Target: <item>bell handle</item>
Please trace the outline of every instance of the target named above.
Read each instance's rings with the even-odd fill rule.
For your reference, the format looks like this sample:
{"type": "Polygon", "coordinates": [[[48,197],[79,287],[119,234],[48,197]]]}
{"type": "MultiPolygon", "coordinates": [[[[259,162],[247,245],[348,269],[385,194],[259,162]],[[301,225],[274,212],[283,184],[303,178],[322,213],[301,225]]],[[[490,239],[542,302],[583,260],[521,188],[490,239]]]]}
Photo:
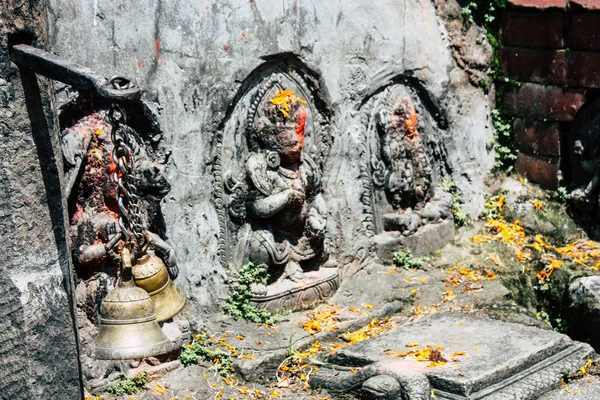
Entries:
{"type": "Polygon", "coordinates": [[[131,250],[125,245],[121,251],[121,270],[120,285],[128,286],[133,285],[132,263],[131,250]]]}
{"type": "Polygon", "coordinates": [[[140,251],[141,256],[142,255],[147,253],[146,252],[150,245],[153,239],[149,232],[147,230],[143,230],[143,235],[145,238],[146,239],[144,244],[140,251]]]}

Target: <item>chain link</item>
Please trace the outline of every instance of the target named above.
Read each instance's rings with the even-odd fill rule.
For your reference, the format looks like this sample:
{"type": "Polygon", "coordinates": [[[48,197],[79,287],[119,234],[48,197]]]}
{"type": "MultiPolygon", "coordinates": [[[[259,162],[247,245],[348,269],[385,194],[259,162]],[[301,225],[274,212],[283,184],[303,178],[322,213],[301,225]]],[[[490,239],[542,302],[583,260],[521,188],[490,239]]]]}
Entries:
{"type": "MultiPolygon", "coordinates": [[[[125,111],[119,104],[112,103],[107,117],[111,125],[111,138],[113,145],[112,158],[117,167],[113,173],[112,178],[117,185],[116,198],[119,209],[119,215],[118,224],[123,238],[127,243],[136,247],[137,252],[145,246],[147,241],[146,231],[140,214],[139,199],[134,181],[135,177],[134,154],[132,148],[132,140],[128,132],[129,128],[126,124],[127,118],[125,111]]],[[[116,88],[120,88],[119,77],[113,78],[113,84],[116,88]]]]}

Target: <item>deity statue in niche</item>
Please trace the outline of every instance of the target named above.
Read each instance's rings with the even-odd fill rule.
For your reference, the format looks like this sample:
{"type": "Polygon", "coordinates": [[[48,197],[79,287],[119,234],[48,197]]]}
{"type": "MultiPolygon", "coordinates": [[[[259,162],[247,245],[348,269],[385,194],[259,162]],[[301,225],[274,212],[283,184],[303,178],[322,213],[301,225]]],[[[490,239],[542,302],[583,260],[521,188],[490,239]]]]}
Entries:
{"type": "Polygon", "coordinates": [[[453,197],[439,187],[443,171],[442,150],[431,119],[416,93],[407,86],[396,84],[388,87],[372,99],[367,107],[369,114],[366,127],[370,158],[370,168],[373,187],[373,205],[377,231],[398,232],[405,236],[413,235],[421,226],[440,223],[452,217],[453,197]]]}
{"type": "Polygon", "coordinates": [[[257,268],[265,269],[269,277],[267,285],[253,285],[253,303],[270,310],[298,309],[325,299],[336,291],[338,284],[337,262],[326,251],[325,236],[327,208],[321,192],[322,156],[322,136],[325,124],[324,119],[312,103],[312,99],[299,74],[289,71],[268,76],[241,101],[238,107],[242,108],[248,103],[248,112],[233,115],[236,125],[230,122],[226,125],[222,140],[230,145],[223,145],[219,160],[223,165],[223,186],[227,201],[224,210],[230,218],[226,227],[230,245],[226,261],[232,270],[250,262],[257,268]],[[235,151],[228,150],[232,143],[237,143],[235,151]],[[226,152],[231,151],[231,158],[226,152]]]}
{"type": "Polygon", "coordinates": [[[251,152],[246,165],[247,179],[249,190],[247,203],[252,234],[249,245],[249,260],[259,267],[267,268],[272,280],[279,281],[289,279],[295,283],[305,279],[304,270],[315,269],[316,264],[322,264],[326,256],[323,252],[326,208],[324,200],[319,192],[320,172],[316,164],[308,154],[303,154],[306,118],[307,113],[306,101],[298,97],[291,90],[283,90],[259,108],[251,134],[258,147],[251,152]]]}

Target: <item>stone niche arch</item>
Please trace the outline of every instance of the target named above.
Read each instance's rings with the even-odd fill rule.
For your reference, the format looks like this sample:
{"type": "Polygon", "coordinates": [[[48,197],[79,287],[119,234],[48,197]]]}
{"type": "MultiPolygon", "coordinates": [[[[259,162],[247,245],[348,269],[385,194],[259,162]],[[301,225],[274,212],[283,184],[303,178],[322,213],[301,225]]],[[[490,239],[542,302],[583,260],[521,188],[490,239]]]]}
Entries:
{"type": "Polygon", "coordinates": [[[324,90],[318,75],[293,55],[284,54],[272,57],[252,72],[242,84],[216,135],[216,155],[214,165],[215,201],[219,217],[219,259],[231,276],[236,277],[241,266],[251,262],[258,268],[265,268],[269,274],[269,283],[255,291],[253,303],[270,310],[299,309],[329,298],[339,286],[337,263],[329,255],[325,239],[326,205],[321,195],[321,180],[326,159],[332,139],[329,127],[329,110],[326,104],[324,90]],[[299,152],[298,160],[289,162],[292,152],[299,152]],[[262,205],[267,203],[277,211],[265,211],[262,205]],[[289,140],[297,144],[295,151],[287,147],[289,140]],[[286,105],[275,105],[286,99],[286,105]],[[279,138],[289,132],[290,138],[279,138]],[[280,197],[293,196],[284,201],[280,197]],[[297,195],[301,200],[291,198],[297,195]]]}

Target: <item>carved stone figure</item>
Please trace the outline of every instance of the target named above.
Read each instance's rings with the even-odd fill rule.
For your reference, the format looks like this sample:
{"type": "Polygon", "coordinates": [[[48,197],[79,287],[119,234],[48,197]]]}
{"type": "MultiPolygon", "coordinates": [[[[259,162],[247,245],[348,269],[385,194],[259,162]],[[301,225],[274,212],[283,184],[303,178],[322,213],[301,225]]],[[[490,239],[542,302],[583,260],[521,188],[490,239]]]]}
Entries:
{"type": "Polygon", "coordinates": [[[596,101],[584,106],[578,113],[573,123],[569,137],[571,141],[570,145],[573,156],[573,168],[571,172],[571,176],[573,183],[578,187],[571,192],[571,200],[574,206],[581,211],[588,212],[596,210],[599,200],[600,192],[599,188],[600,180],[600,101],[596,101]]]}
{"type": "MultiPolygon", "coordinates": [[[[444,240],[449,239],[453,233],[452,218],[453,197],[439,187],[444,173],[444,150],[440,143],[433,120],[415,90],[404,84],[392,84],[373,96],[364,106],[361,130],[365,132],[365,154],[361,165],[363,179],[369,180],[367,184],[363,185],[368,192],[362,197],[373,217],[372,230],[380,256],[387,256],[402,246],[410,247],[415,244],[401,238],[417,234],[421,228],[433,224],[443,224],[442,228],[444,240]]],[[[442,243],[427,241],[422,242],[432,242],[432,248],[412,249],[420,253],[426,253],[442,243]]],[[[439,232],[431,235],[439,237],[439,232]]]]}
{"type": "Polygon", "coordinates": [[[327,207],[321,193],[320,183],[324,158],[321,151],[324,120],[312,102],[312,96],[299,75],[290,70],[287,74],[277,73],[268,76],[242,100],[238,107],[249,106],[245,115],[234,114],[237,124],[228,123],[220,140],[236,143],[237,149],[228,156],[225,144],[216,164],[217,180],[221,180],[225,202],[222,210],[230,222],[221,228],[227,244],[223,250],[225,262],[233,273],[244,264],[251,262],[258,268],[264,268],[269,276],[268,285],[253,285],[254,303],[271,310],[297,309],[325,299],[337,289],[338,281],[337,266],[326,250],[325,235],[327,207]],[[240,130],[238,126],[245,126],[246,130],[240,130]],[[225,171],[221,176],[220,167],[225,171]]]}
{"type": "Polygon", "coordinates": [[[296,96],[292,91],[286,90],[279,93],[260,108],[252,133],[259,146],[259,150],[251,152],[246,165],[249,189],[248,208],[252,234],[250,241],[249,260],[258,266],[267,268],[272,279],[281,280],[287,278],[295,282],[304,279],[303,266],[322,256],[325,225],[326,206],[322,196],[318,193],[320,177],[320,172],[310,156],[302,154],[304,142],[306,115],[306,101],[296,96]]]}

